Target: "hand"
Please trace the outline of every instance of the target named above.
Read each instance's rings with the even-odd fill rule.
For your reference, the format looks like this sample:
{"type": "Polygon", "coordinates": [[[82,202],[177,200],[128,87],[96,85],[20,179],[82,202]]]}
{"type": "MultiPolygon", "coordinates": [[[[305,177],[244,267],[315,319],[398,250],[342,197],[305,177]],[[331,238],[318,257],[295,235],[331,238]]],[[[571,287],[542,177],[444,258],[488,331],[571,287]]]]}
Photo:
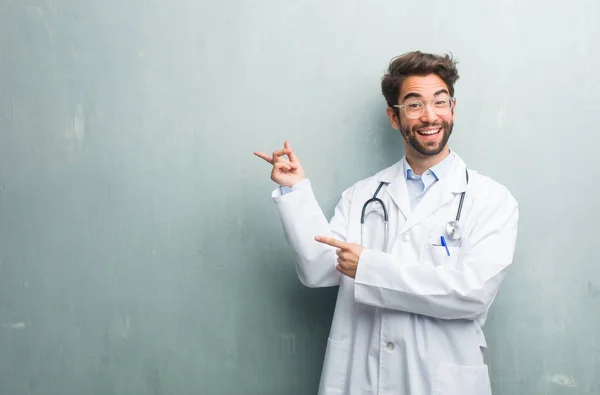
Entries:
{"type": "Polygon", "coordinates": [[[306,178],[302,167],[298,158],[291,148],[290,144],[286,141],[284,144],[284,149],[277,150],[270,155],[260,152],[254,152],[254,154],[272,165],[271,179],[281,186],[291,187],[299,181],[306,178]],[[287,155],[289,161],[283,157],[287,155]]]}
{"type": "Polygon", "coordinates": [[[338,257],[337,262],[336,269],[343,274],[351,278],[355,279],[360,255],[364,249],[364,247],[353,243],[348,243],[330,237],[316,236],[315,240],[321,243],[329,245],[338,248],[336,252],[338,257]]]}

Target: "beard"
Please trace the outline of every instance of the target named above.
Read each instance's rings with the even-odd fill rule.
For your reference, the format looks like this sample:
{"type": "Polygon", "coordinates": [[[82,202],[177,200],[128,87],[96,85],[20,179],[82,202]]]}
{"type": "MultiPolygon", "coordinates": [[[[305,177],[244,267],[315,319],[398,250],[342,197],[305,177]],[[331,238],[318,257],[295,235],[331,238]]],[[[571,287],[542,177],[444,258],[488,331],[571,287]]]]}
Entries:
{"type": "Polygon", "coordinates": [[[440,123],[425,123],[413,126],[411,130],[401,124],[400,131],[406,142],[415,150],[423,156],[434,156],[440,153],[446,146],[452,132],[454,124],[444,121],[440,123]],[[440,142],[434,141],[421,143],[417,137],[417,130],[429,127],[441,127],[442,138],[440,142]]]}

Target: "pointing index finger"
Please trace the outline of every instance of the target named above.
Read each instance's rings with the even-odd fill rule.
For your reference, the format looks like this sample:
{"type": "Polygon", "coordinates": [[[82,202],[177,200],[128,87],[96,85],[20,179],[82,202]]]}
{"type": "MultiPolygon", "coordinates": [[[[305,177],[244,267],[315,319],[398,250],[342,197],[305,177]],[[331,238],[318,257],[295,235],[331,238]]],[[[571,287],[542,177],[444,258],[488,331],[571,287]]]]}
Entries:
{"type": "Polygon", "coordinates": [[[254,156],[255,155],[260,158],[271,164],[273,164],[273,159],[271,155],[266,154],[262,152],[254,152],[254,156]]]}
{"type": "Polygon", "coordinates": [[[332,246],[337,248],[341,248],[342,249],[347,248],[348,243],[329,237],[321,236],[316,236],[315,239],[318,242],[332,246]]]}

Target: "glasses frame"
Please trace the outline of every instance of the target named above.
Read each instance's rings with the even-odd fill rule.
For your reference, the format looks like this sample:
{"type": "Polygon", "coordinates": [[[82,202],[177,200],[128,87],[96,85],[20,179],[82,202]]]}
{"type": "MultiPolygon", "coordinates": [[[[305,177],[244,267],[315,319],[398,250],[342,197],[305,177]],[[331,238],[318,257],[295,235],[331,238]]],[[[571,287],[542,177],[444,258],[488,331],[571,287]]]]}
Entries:
{"type": "MultiPolygon", "coordinates": [[[[410,119],[417,119],[422,117],[426,110],[427,106],[432,103],[420,100],[411,100],[408,102],[403,104],[397,105],[393,105],[393,107],[404,110],[405,115],[410,119]],[[410,116],[406,109],[407,104],[415,103],[416,102],[423,104],[422,110],[420,114],[416,116],[410,116]]],[[[444,115],[450,112],[454,109],[456,98],[454,97],[449,97],[450,105],[448,109],[448,112],[444,112],[440,113],[435,107],[431,107],[436,115],[444,115]]]]}

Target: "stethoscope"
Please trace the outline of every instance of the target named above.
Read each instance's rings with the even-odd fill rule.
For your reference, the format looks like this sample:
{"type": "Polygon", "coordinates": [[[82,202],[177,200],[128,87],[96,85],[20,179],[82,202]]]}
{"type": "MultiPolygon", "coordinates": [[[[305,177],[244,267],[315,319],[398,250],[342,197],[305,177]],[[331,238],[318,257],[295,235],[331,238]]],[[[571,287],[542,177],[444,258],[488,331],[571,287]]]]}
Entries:
{"type": "MultiPolygon", "coordinates": [[[[363,244],[364,226],[366,215],[366,211],[370,203],[378,203],[382,207],[385,233],[385,237],[384,241],[385,251],[387,251],[389,231],[388,224],[388,213],[386,205],[381,199],[377,197],[383,186],[388,183],[382,181],[379,185],[372,198],[366,201],[363,206],[361,214],[361,245],[363,244]]],[[[456,219],[447,223],[446,228],[446,232],[449,239],[456,241],[460,241],[462,237],[462,231],[460,221],[461,214],[466,191],[462,191],[460,200],[457,212],[456,219]]],[[[466,168],[466,181],[468,186],[469,180],[469,174],[466,168]]]]}

